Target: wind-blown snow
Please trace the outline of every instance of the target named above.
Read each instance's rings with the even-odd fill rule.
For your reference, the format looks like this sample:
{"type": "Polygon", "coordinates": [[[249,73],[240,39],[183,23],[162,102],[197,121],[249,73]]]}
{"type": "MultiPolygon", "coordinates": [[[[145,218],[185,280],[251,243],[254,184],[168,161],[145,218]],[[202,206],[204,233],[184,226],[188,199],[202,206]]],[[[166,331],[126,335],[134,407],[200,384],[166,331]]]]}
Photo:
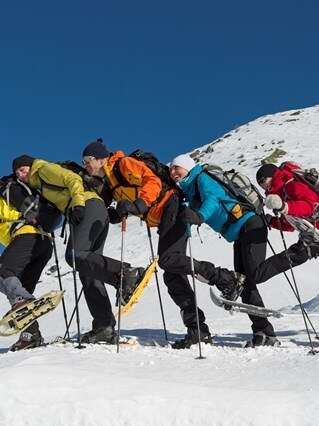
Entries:
{"type": "MultiPolygon", "coordinates": [[[[197,282],[199,304],[205,312],[211,331],[216,335],[214,347],[202,347],[205,360],[197,360],[198,349],[177,351],[159,345],[165,344],[156,288],[154,280],[132,313],[123,319],[123,334],[137,337],[142,345],[121,348],[119,355],[114,347],[88,345],[83,351],[68,345],[51,346],[17,353],[5,353],[15,338],[0,338],[0,425],[91,425],[216,425],[231,426],[317,425],[319,416],[318,401],[319,392],[318,373],[319,356],[307,355],[309,348],[307,336],[301,315],[295,311],[272,321],[283,346],[279,348],[242,349],[242,344],[251,336],[250,323],[245,315],[239,314],[232,315],[212,304],[209,298],[209,287],[197,282]]],[[[288,153],[278,160],[297,159],[306,166],[318,166],[319,106],[303,110],[287,112],[260,118],[231,132],[220,141],[198,149],[201,161],[213,161],[227,168],[238,167],[253,177],[260,161],[277,147],[288,153]]],[[[232,246],[204,226],[201,230],[203,245],[194,231],[192,241],[195,258],[211,260],[218,265],[232,268],[232,246]]],[[[125,238],[125,259],[136,265],[144,265],[149,261],[150,253],[145,226],[132,217],[125,238]]],[[[266,305],[273,308],[296,305],[296,301],[283,275],[259,286],[266,305]]],[[[318,267],[316,259],[294,270],[303,300],[314,299],[318,293],[318,267]]],[[[185,332],[178,309],[169,298],[160,271],[161,291],[170,341],[181,338],[185,332]]],[[[62,307],[39,320],[45,340],[49,341],[64,333],[62,307]]],[[[112,225],[104,254],[120,258],[120,228],[112,225]]],[[[72,273],[63,276],[68,312],[72,310],[74,303],[72,273]]],[[[44,273],[37,288],[38,295],[58,286],[57,278],[44,273]]],[[[91,318],[83,299],[80,306],[82,332],[91,328],[91,318]]],[[[63,259],[64,247],[62,241],[57,240],[62,273],[70,271],[63,259]]],[[[278,231],[271,231],[270,239],[276,250],[283,250],[278,231]]],[[[1,315],[9,308],[6,300],[2,296],[1,315]]],[[[318,314],[310,314],[314,325],[319,328],[318,314]]],[[[286,236],[289,244],[297,240],[297,233],[286,236]]],[[[108,285],[109,293],[114,303],[114,289],[108,285]]],[[[76,333],[75,322],[72,327],[72,335],[76,333]]],[[[318,306],[318,297],[314,305],[314,311],[318,306]]],[[[157,237],[153,230],[155,247],[157,237]]],[[[54,263],[53,258],[46,270],[54,263]]]]}

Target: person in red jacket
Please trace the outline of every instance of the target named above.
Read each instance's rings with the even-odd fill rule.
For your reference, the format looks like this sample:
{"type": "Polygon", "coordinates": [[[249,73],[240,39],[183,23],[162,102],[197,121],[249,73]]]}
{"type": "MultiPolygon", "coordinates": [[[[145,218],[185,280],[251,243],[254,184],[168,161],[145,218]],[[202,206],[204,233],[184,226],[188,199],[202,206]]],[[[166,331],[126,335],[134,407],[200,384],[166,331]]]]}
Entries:
{"type": "MultiPolygon", "coordinates": [[[[273,210],[277,217],[269,218],[269,224],[271,228],[281,229],[285,231],[291,232],[295,230],[285,219],[285,215],[308,219],[311,223],[319,205],[319,196],[316,192],[312,190],[308,184],[299,180],[294,173],[294,170],[301,168],[296,163],[286,162],[280,168],[273,164],[266,164],[260,167],[256,175],[256,179],[258,183],[265,191],[266,196],[265,203],[266,207],[273,210]]],[[[314,222],[315,227],[319,228],[319,223],[314,222]]]]}
{"type": "MultiPolygon", "coordinates": [[[[313,223],[318,229],[319,223],[313,220],[319,204],[319,196],[308,184],[303,182],[295,175],[294,170],[300,168],[297,164],[288,162],[279,167],[273,164],[266,164],[260,167],[256,174],[256,179],[258,183],[265,191],[266,196],[265,201],[265,206],[274,212],[276,216],[267,215],[267,221],[270,227],[285,231],[292,232],[296,229],[290,225],[284,216],[287,215],[302,218],[313,223]]],[[[319,257],[319,244],[305,238],[302,232],[297,243],[291,245],[287,250],[268,259],[269,267],[278,269],[278,273],[282,272],[290,267],[298,266],[304,263],[309,259],[319,257]]]]}

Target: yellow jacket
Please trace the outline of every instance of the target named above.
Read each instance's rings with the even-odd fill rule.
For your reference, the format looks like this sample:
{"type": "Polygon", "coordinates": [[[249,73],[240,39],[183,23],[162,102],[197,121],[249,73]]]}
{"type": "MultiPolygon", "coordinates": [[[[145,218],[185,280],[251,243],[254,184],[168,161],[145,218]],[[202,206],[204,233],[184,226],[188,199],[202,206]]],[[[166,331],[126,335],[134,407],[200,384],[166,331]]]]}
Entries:
{"type": "Polygon", "coordinates": [[[0,197],[0,244],[4,245],[5,247],[9,245],[13,238],[19,235],[26,234],[35,233],[39,233],[44,234],[35,227],[31,225],[24,225],[20,227],[15,231],[11,232],[12,225],[16,222],[13,221],[19,220],[22,216],[22,214],[14,208],[8,205],[4,198],[0,197]]]}
{"type": "Polygon", "coordinates": [[[100,197],[94,192],[84,190],[82,178],[77,174],[57,164],[48,162],[37,158],[32,164],[31,171],[28,183],[31,187],[40,190],[43,197],[52,203],[64,214],[67,208],[72,208],[76,206],[84,206],[86,201],[93,198],[100,199],[100,197]]]}

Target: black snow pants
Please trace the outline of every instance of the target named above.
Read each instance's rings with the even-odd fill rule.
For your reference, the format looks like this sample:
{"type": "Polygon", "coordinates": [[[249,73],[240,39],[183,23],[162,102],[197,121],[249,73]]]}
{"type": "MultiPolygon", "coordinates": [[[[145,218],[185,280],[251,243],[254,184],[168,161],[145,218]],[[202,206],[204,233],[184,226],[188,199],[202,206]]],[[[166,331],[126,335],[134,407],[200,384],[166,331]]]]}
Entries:
{"type": "MultiPolygon", "coordinates": [[[[187,242],[187,229],[185,224],[177,219],[180,207],[180,203],[178,194],[174,194],[169,200],[164,210],[158,232],[159,234],[158,250],[159,260],[159,265],[164,271],[163,278],[168,290],[169,295],[180,309],[183,322],[187,328],[196,328],[196,313],[194,297],[194,293],[189,282],[186,274],[190,274],[190,259],[186,256],[187,242]]],[[[202,310],[198,309],[200,328],[203,332],[208,332],[208,327],[205,323],[205,317],[202,310]]]]}
{"type": "MultiPolygon", "coordinates": [[[[73,226],[74,236],[75,263],[81,280],[86,301],[90,312],[93,318],[92,327],[96,328],[104,326],[115,326],[115,321],[109,297],[106,290],[104,283],[110,284],[116,288],[118,287],[121,268],[121,262],[103,255],[104,244],[108,233],[109,221],[107,210],[103,201],[96,199],[91,199],[86,202],[84,219],[77,225],[73,226]]],[[[69,239],[66,251],[66,261],[72,267],[72,248],[71,239],[69,239]]]]}
{"type": "MultiPolygon", "coordinates": [[[[245,286],[242,295],[242,302],[258,306],[264,306],[262,299],[256,285],[256,272],[261,266],[265,260],[267,247],[267,238],[268,230],[260,216],[253,216],[245,223],[241,229],[239,237],[234,244],[234,270],[241,273],[246,276],[245,286]]],[[[252,328],[253,332],[262,331],[271,336],[275,335],[272,324],[267,319],[251,315],[249,317],[252,322],[252,328]]]]}
{"type": "Polygon", "coordinates": [[[31,233],[29,234],[22,234],[15,237],[2,253],[0,261],[1,265],[0,270],[0,275],[2,278],[17,277],[21,282],[23,286],[31,295],[34,291],[37,283],[44,268],[51,257],[53,248],[49,238],[35,233],[31,233]]]}

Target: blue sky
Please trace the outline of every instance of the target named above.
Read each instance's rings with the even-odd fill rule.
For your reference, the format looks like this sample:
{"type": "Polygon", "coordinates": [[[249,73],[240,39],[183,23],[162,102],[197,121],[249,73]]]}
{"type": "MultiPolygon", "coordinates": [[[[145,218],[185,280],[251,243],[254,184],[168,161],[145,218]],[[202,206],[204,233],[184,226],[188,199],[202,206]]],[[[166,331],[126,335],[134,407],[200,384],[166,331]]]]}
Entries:
{"type": "Polygon", "coordinates": [[[219,2],[212,0],[202,1],[76,0],[47,2],[46,1],[2,1],[0,13],[0,108],[1,174],[9,173],[12,158],[23,153],[51,160],[80,160],[83,147],[100,135],[112,149],[122,149],[128,153],[137,148],[152,151],[165,161],[178,154],[209,142],[237,125],[267,113],[319,104],[319,82],[318,27],[319,5],[317,1],[229,1],[219,2]]]}

